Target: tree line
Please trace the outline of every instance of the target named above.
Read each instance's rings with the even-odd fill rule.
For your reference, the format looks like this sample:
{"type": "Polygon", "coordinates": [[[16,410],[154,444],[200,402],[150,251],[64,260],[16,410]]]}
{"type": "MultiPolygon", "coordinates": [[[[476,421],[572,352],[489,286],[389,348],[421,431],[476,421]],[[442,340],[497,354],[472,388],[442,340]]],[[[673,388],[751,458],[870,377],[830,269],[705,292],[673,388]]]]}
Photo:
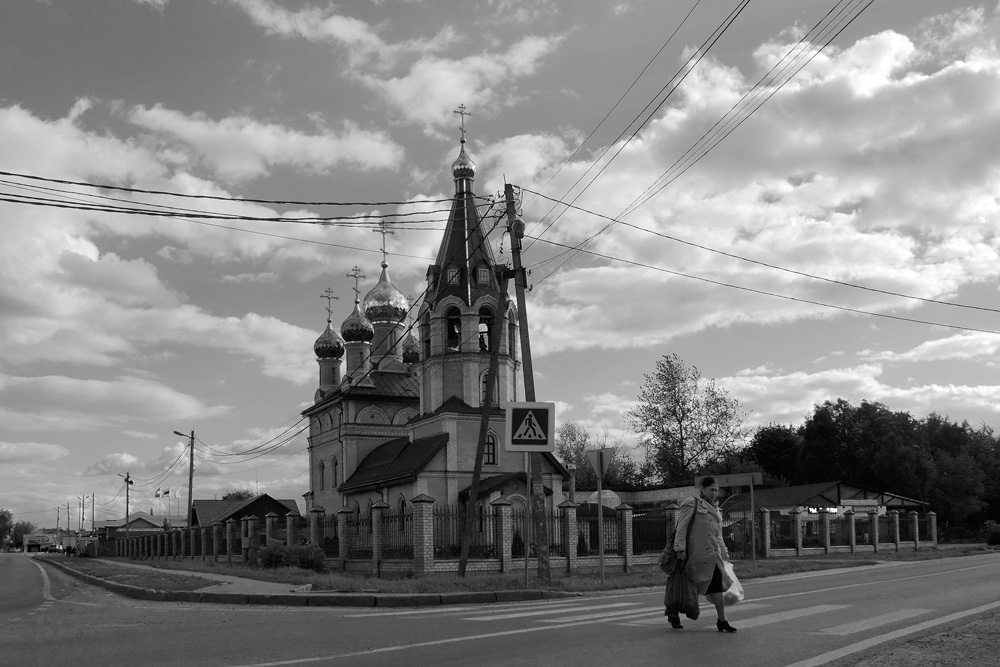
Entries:
{"type": "MultiPolygon", "coordinates": [[[[635,461],[621,441],[612,444],[616,451],[605,484],[611,489],[630,490],[690,482],[695,475],[762,471],[766,487],[841,481],[928,502],[943,523],[1000,519],[1000,440],[988,425],[974,428],[967,422],[958,423],[936,413],[921,419],[878,402],[863,401],[858,406],[840,398],[816,406],[800,425],[771,424],[752,430],[746,426],[747,415],[737,400],[675,354],[658,359],[654,371],[644,376],[637,404],[625,417],[637,436],[642,461],[635,461]]],[[[556,453],[564,462],[576,464],[578,489],[596,488],[596,479],[584,451],[608,445],[608,434],[599,439],[574,422],[564,422],[557,430],[556,453]]]]}

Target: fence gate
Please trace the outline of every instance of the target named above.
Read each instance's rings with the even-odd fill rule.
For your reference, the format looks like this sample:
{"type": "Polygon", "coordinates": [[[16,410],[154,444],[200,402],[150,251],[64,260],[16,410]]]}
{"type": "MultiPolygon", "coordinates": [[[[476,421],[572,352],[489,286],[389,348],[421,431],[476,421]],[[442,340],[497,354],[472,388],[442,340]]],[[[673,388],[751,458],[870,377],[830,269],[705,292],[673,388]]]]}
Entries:
{"type": "MultiPolygon", "coordinates": [[[[734,494],[724,500],[720,507],[722,514],[722,529],[724,541],[732,559],[749,559],[753,557],[754,534],[754,527],[759,521],[758,513],[754,511],[749,496],[745,494],[734,494]]],[[[763,539],[760,525],[756,525],[756,544],[758,557],[763,555],[763,539]]]]}

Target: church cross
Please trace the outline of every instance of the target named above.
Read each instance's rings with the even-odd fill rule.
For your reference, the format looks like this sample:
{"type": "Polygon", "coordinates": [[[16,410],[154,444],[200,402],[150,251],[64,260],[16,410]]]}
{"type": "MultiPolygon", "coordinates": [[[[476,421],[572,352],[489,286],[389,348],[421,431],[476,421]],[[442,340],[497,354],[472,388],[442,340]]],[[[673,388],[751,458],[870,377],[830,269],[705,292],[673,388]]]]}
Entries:
{"type": "Polygon", "coordinates": [[[359,303],[360,297],[360,293],[359,284],[359,280],[367,277],[363,274],[362,274],[360,269],[356,264],[352,269],[351,273],[347,274],[347,277],[354,278],[355,282],[355,287],[352,289],[356,292],[356,297],[355,301],[359,303]]]}
{"type": "Polygon", "coordinates": [[[381,251],[383,255],[383,266],[387,266],[386,258],[387,254],[386,247],[386,236],[396,234],[392,231],[389,231],[387,223],[384,220],[379,223],[379,229],[373,230],[373,232],[382,234],[382,247],[381,251]]]}
{"type": "Polygon", "coordinates": [[[332,300],[339,300],[339,297],[335,296],[333,291],[331,288],[327,288],[323,294],[319,297],[327,300],[327,304],[326,308],[328,315],[328,321],[332,316],[332,300]]]}
{"type": "Polygon", "coordinates": [[[466,115],[471,117],[471,113],[466,110],[466,106],[464,104],[460,104],[458,108],[452,112],[461,116],[461,125],[462,141],[465,142],[465,137],[466,131],[464,125],[464,119],[466,115]]]}

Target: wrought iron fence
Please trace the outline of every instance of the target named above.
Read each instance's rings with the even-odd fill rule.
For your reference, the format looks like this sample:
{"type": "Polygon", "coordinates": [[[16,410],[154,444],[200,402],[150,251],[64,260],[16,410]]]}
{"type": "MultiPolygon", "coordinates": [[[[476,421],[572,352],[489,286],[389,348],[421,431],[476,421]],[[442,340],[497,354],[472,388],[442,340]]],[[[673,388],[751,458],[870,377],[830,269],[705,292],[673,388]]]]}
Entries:
{"type": "Polygon", "coordinates": [[[869,545],[873,543],[872,538],[872,529],[871,522],[867,515],[859,515],[855,514],[855,543],[858,545],[869,545]]]}
{"type": "Polygon", "coordinates": [[[563,538],[564,532],[563,528],[564,518],[562,512],[557,509],[546,513],[546,524],[549,538],[548,540],[550,556],[558,556],[562,557],[567,555],[567,547],[563,542],[563,538]]]}
{"type": "Polygon", "coordinates": [[[350,547],[347,556],[350,559],[372,559],[372,544],[371,517],[356,514],[348,519],[347,524],[348,530],[350,534],[350,547]]]}
{"type": "Polygon", "coordinates": [[[329,557],[339,557],[338,516],[334,514],[323,519],[321,529],[320,546],[323,550],[325,555],[329,557]]]}
{"type": "Polygon", "coordinates": [[[633,549],[633,554],[654,553],[662,550],[673,533],[673,515],[662,509],[634,513],[632,517],[633,549]]]}
{"type": "Polygon", "coordinates": [[[894,522],[892,516],[880,516],[877,518],[878,526],[879,541],[882,543],[887,543],[894,542],[894,522]]]}
{"type": "MultiPolygon", "coordinates": [[[[450,559],[459,558],[461,551],[461,537],[466,516],[465,507],[443,506],[434,508],[434,557],[441,559],[450,559]]],[[[496,516],[478,504],[474,520],[474,528],[469,549],[469,558],[496,558],[499,554],[496,542],[496,516]]]]}
{"type": "Polygon", "coordinates": [[[914,539],[912,523],[909,515],[901,514],[899,517],[899,526],[900,524],[899,536],[901,542],[912,542],[914,539]]]}
{"type": "MultiPolygon", "coordinates": [[[[599,525],[597,516],[578,517],[578,527],[577,556],[599,555],[599,525]]],[[[622,547],[620,537],[620,516],[614,510],[610,510],[603,515],[603,545],[605,554],[622,554],[622,547]]]]}
{"type": "Polygon", "coordinates": [[[776,512],[772,512],[770,519],[770,545],[772,549],[793,548],[796,546],[794,537],[792,516],[788,515],[782,515],[776,512]]]}
{"type": "Polygon", "coordinates": [[[523,558],[525,555],[526,544],[528,548],[529,557],[533,557],[537,555],[536,543],[534,537],[534,528],[530,512],[523,510],[514,510],[512,513],[512,558],[523,558]]]}
{"type": "Polygon", "coordinates": [[[802,522],[802,548],[815,548],[824,546],[823,526],[821,519],[807,519],[802,522]]]}
{"type": "Polygon", "coordinates": [[[833,546],[848,546],[850,543],[850,529],[848,517],[844,516],[832,517],[829,523],[830,537],[830,544],[833,546]]]}
{"type": "Polygon", "coordinates": [[[381,529],[382,541],[382,558],[413,558],[414,551],[413,544],[413,518],[412,511],[408,509],[398,509],[383,512],[381,529]]]}

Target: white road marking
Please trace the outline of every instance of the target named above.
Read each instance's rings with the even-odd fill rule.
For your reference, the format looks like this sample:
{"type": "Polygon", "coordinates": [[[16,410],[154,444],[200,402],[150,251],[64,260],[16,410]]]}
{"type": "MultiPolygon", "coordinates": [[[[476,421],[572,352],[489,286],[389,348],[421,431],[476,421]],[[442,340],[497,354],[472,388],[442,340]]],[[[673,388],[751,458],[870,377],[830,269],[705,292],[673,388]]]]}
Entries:
{"type": "Polygon", "coordinates": [[[551,619],[542,619],[541,622],[546,623],[556,623],[569,622],[594,618],[601,618],[607,620],[621,620],[621,617],[632,617],[637,618],[651,614],[659,614],[659,619],[663,619],[662,613],[662,608],[656,608],[636,609],[620,610],[603,613],[598,612],[573,616],[562,617],[551,619]]]}
{"type": "MultiPolygon", "coordinates": [[[[662,609],[658,609],[661,616],[651,619],[646,619],[629,622],[620,622],[624,625],[637,626],[658,625],[667,623],[666,619],[662,615],[662,609]]],[[[738,607],[727,607],[727,611],[730,615],[735,611],[749,611],[767,608],[770,608],[770,605],[755,603],[740,604],[738,607]]],[[[686,618],[681,618],[682,623],[687,622],[696,623],[700,621],[693,621],[686,618]]]]}
{"type": "Polygon", "coordinates": [[[854,622],[822,629],[818,632],[821,634],[838,635],[843,636],[870,629],[898,621],[904,620],[928,613],[935,610],[927,609],[901,609],[896,611],[860,620],[854,622]]]}
{"type": "Polygon", "coordinates": [[[529,605],[533,608],[541,606],[554,607],[563,607],[575,604],[581,601],[588,601],[587,597],[576,600],[524,601],[509,603],[485,603],[469,606],[438,605],[422,608],[405,610],[368,612],[344,615],[348,618],[360,618],[390,616],[417,615],[448,613],[455,613],[469,611],[483,612],[484,605],[489,605],[489,609],[500,609],[523,608],[529,605]]]}
{"type": "Polygon", "coordinates": [[[982,606],[958,612],[910,626],[849,645],[787,666],[788,667],[817,667],[886,642],[891,641],[960,619],[995,609],[1000,607],[1000,602],[994,602],[982,606]]]}
{"type": "Polygon", "coordinates": [[[552,614],[567,612],[585,611],[637,605],[641,603],[635,602],[621,602],[617,603],[583,606],[576,606],[564,608],[556,608],[552,607],[544,609],[503,614],[491,614],[487,612],[483,616],[469,617],[462,620],[470,621],[485,621],[489,622],[493,621],[552,614]]]}
{"type": "Polygon", "coordinates": [[[745,628],[757,627],[763,625],[797,619],[806,616],[830,612],[847,608],[850,605],[818,605],[816,606],[803,608],[752,617],[747,619],[741,619],[739,626],[740,629],[745,628]]]}

